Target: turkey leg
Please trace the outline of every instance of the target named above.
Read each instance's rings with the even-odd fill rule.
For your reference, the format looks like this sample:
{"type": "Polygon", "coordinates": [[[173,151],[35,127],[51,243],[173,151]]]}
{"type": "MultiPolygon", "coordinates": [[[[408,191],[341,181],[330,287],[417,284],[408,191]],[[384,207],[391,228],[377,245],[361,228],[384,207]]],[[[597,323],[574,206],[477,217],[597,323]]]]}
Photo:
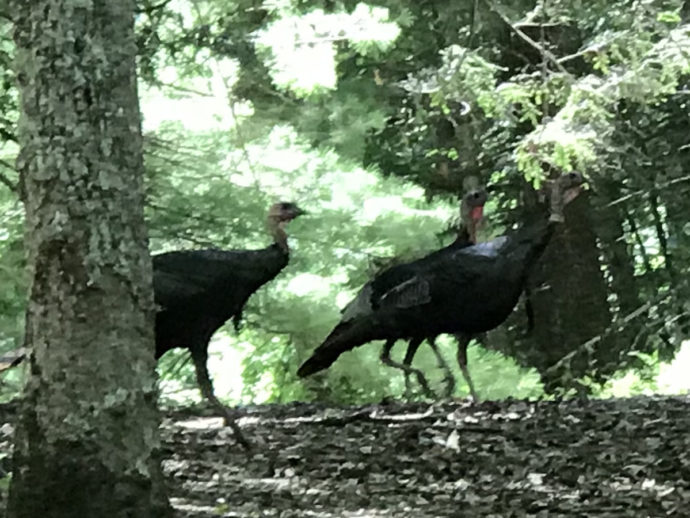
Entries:
{"type": "Polygon", "coordinates": [[[455,336],[458,341],[457,358],[459,366],[470,390],[470,393],[474,402],[478,402],[479,401],[467,367],[467,348],[471,339],[471,335],[459,334],[455,336]]]}
{"type": "MultiPolygon", "coordinates": [[[[231,428],[236,439],[247,451],[251,450],[251,446],[243,435],[230,410],[223,403],[219,401],[215,395],[212,383],[210,379],[207,367],[207,355],[205,350],[196,353],[192,353],[192,357],[195,366],[197,381],[202,394],[220,413],[224,420],[225,425],[231,428]]],[[[197,350],[203,349],[199,347],[197,350]]]]}
{"type": "MultiPolygon", "coordinates": [[[[414,338],[409,341],[408,346],[405,357],[403,361],[403,365],[411,366],[414,357],[423,339],[414,338]]],[[[405,398],[410,400],[413,392],[412,387],[412,383],[410,377],[410,371],[404,371],[405,391],[405,398]]]]}
{"type": "MultiPolygon", "coordinates": [[[[449,397],[453,394],[455,387],[455,379],[449,366],[443,357],[436,343],[434,338],[428,338],[427,340],[437,360],[438,366],[444,373],[444,381],[446,385],[445,397],[449,397]]],[[[422,341],[420,338],[414,338],[409,342],[408,347],[403,363],[404,365],[411,366],[414,357],[418,348],[422,341]]],[[[410,373],[405,371],[405,385],[406,387],[405,394],[408,399],[411,393],[410,373]]]]}
{"type": "Polygon", "coordinates": [[[443,357],[436,343],[434,338],[429,338],[428,342],[436,357],[439,367],[444,373],[444,381],[446,385],[446,389],[444,395],[447,398],[451,397],[455,389],[455,379],[449,366],[443,357]]]}
{"type": "Polygon", "coordinates": [[[402,370],[407,374],[414,374],[416,377],[425,395],[433,400],[436,396],[431,390],[423,374],[420,370],[404,364],[395,361],[390,358],[390,352],[396,340],[394,339],[388,339],[384,345],[380,358],[383,363],[391,367],[402,370]]]}

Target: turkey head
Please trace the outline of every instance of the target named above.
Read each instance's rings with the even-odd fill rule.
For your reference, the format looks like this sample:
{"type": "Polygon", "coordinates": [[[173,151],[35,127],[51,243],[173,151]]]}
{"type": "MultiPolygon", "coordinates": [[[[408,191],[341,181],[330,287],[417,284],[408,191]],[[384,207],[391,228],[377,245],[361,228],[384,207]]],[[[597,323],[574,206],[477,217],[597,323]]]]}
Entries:
{"type": "Polygon", "coordinates": [[[287,235],[285,228],[289,222],[301,215],[306,214],[306,211],[302,209],[292,202],[279,202],[272,205],[269,210],[268,217],[268,227],[275,241],[284,251],[288,252],[287,235]]]}

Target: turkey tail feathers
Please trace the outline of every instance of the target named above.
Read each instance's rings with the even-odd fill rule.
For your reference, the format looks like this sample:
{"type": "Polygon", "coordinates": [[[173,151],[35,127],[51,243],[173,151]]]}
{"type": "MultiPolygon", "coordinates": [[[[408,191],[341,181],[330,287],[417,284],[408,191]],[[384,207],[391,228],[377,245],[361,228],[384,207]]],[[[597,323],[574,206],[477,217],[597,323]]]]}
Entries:
{"type": "Polygon", "coordinates": [[[330,367],[342,353],[349,351],[372,340],[383,338],[384,337],[376,336],[375,331],[378,326],[374,325],[371,318],[364,318],[338,324],[323,342],[312,354],[310,358],[301,365],[297,372],[298,377],[305,377],[330,367]]]}

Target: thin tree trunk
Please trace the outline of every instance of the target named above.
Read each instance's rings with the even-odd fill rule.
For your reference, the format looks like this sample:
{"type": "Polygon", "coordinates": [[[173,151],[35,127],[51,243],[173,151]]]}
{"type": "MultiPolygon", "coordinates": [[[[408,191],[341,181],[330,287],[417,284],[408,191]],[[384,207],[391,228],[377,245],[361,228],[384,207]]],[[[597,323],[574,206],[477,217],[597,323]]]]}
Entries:
{"type": "Polygon", "coordinates": [[[133,0],[16,0],[13,4],[17,74],[21,96],[20,153],[18,160],[26,211],[26,245],[31,283],[26,325],[26,345],[31,348],[29,374],[16,432],[8,516],[12,518],[113,517],[163,517],[171,515],[156,454],[158,442],[154,361],[152,276],[143,211],[141,130],[136,86],[133,0]]]}

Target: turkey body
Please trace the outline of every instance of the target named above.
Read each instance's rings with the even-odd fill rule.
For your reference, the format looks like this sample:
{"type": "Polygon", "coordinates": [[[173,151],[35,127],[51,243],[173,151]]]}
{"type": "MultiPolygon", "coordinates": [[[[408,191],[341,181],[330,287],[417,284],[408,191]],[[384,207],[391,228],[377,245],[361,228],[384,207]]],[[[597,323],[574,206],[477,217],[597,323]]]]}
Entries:
{"type": "Polygon", "coordinates": [[[433,336],[444,333],[460,333],[475,334],[491,330],[506,319],[519,300],[529,268],[543,248],[542,243],[549,235],[545,232],[539,233],[529,232],[530,237],[535,236],[538,240],[527,239],[525,233],[503,237],[484,243],[446,252],[421,265],[414,277],[396,288],[398,293],[389,304],[384,304],[383,310],[376,316],[383,321],[391,321],[382,327],[387,331],[382,338],[394,327],[411,336],[416,335],[433,336]],[[416,294],[409,300],[414,303],[406,308],[405,292],[416,294]]]}
{"type": "Polygon", "coordinates": [[[244,438],[229,409],[216,398],[207,367],[208,347],[212,335],[231,318],[237,330],[241,320],[243,308],[250,296],[263,285],[275,278],[288,263],[289,255],[285,225],[305,212],[292,202],[280,202],[272,205],[269,210],[267,223],[274,242],[266,248],[258,250],[217,250],[213,249],[169,252],[152,257],[154,299],[158,308],[155,321],[155,357],[159,358],[167,351],[176,348],[185,348],[189,350],[195,366],[197,381],[203,396],[223,415],[225,423],[232,428],[235,436],[246,449],[250,449],[250,444],[244,438]]]}
{"type": "Polygon", "coordinates": [[[225,423],[232,428],[236,438],[246,449],[250,449],[249,443],[243,436],[230,411],[216,398],[207,366],[209,341],[217,330],[232,318],[235,328],[239,328],[243,308],[250,296],[263,285],[275,278],[288,263],[289,256],[286,249],[275,243],[262,250],[237,251],[209,250],[176,251],[153,256],[153,271],[154,299],[159,309],[156,314],[155,325],[155,355],[157,359],[170,349],[185,348],[189,350],[195,366],[197,381],[203,396],[223,415],[225,423]]]}
{"type": "MultiPolygon", "coordinates": [[[[410,263],[396,265],[384,271],[364,286],[357,297],[343,310],[343,318],[346,320],[360,312],[366,313],[386,306],[387,298],[391,296],[400,296],[401,287],[405,287],[406,283],[415,283],[418,275],[428,267],[432,267],[436,262],[443,264],[443,259],[451,254],[473,244],[464,235],[451,244],[439,250],[435,251],[420,259],[410,263]]],[[[413,296],[414,290],[411,285],[407,288],[408,296],[413,296]]]]}
{"type": "Polygon", "coordinates": [[[465,247],[451,245],[409,265],[401,271],[373,281],[369,290],[363,290],[345,311],[341,322],[300,368],[297,375],[306,376],[329,367],[342,353],[373,340],[434,337],[444,333],[470,335],[485,332],[498,326],[509,316],[519,299],[531,266],[544,249],[553,231],[553,224],[543,218],[512,233],[487,242],[465,247]],[[359,298],[371,297],[372,302],[369,309],[359,298]]]}
{"type": "Polygon", "coordinates": [[[250,296],[263,285],[275,278],[288,263],[289,254],[276,243],[260,250],[196,250],[171,252],[153,256],[154,286],[154,299],[160,309],[156,315],[155,333],[156,341],[156,359],[172,348],[188,348],[192,354],[207,354],[208,343],[213,334],[231,318],[237,330],[241,320],[243,308],[250,296]]]}
{"type": "MultiPolygon", "coordinates": [[[[377,310],[398,287],[414,279],[419,269],[438,260],[448,254],[474,244],[477,227],[482,218],[483,206],[486,200],[486,193],[482,190],[473,190],[464,195],[461,207],[461,217],[462,223],[455,242],[418,260],[393,266],[377,274],[375,278],[365,284],[353,301],[342,310],[343,321],[347,321],[357,316],[369,314],[377,310]]],[[[411,394],[410,376],[415,375],[425,394],[430,397],[434,396],[422,371],[411,366],[414,357],[421,343],[426,339],[437,359],[440,368],[444,371],[447,387],[447,393],[451,393],[455,385],[455,380],[451,371],[435,343],[436,335],[428,336],[418,331],[408,336],[389,338],[381,353],[381,361],[389,366],[402,370],[405,375],[406,394],[411,394]],[[403,363],[396,362],[390,357],[391,349],[398,338],[408,339],[408,346],[403,363]]]]}

